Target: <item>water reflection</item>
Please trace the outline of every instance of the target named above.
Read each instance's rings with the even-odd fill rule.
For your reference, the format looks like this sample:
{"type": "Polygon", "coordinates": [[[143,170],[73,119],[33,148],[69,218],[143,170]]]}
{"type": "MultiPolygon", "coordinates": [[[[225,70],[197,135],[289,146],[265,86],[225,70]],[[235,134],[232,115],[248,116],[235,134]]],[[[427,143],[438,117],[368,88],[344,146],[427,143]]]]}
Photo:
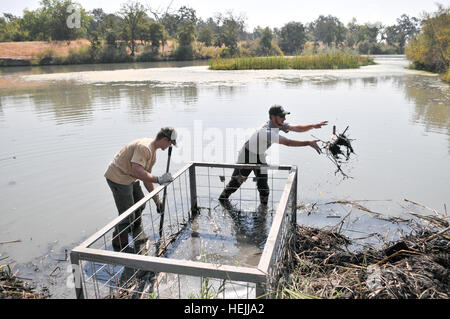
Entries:
{"type": "MultiPolygon", "coordinates": [[[[415,107],[412,116],[412,122],[422,124],[427,132],[436,132],[443,133],[450,137],[450,90],[449,86],[443,83],[438,78],[429,78],[425,79],[417,77],[406,77],[403,81],[405,96],[408,101],[414,102],[415,107]]],[[[450,151],[450,143],[449,145],[449,153],[450,151]]]]}
{"type": "Polygon", "coordinates": [[[208,65],[208,60],[197,60],[195,61],[184,61],[156,62],[134,63],[116,63],[94,64],[70,65],[58,65],[36,66],[8,67],[0,67],[0,75],[19,75],[42,74],[62,73],[75,72],[94,71],[117,70],[142,69],[155,68],[171,68],[193,66],[199,66],[208,65]]]}
{"type": "Polygon", "coordinates": [[[75,86],[68,84],[62,84],[64,85],[59,85],[57,89],[49,90],[40,90],[31,96],[37,116],[41,118],[47,118],[48,114],[52,114],[57,124],[60,125],[66,123],[76,123],[81,124],[90,122],[93,118],[92,99],[92,92],[82,87],[75,86]]]}
{"type": "MultiPolygon", "coordinates": [[[[10,106],[16,108],[31,106],[38,118],[44,119],[53,118],[57,124],[71,123],[86,124],[92,121],[95,112],[109,111],[126,106],[127,112],[133,121],[142,122],[148,122],[150,117],[153,113],[153,109],[156,105],[167,104],[174,101],[180,102],[186,106],[182,111],[190,111],[195,110],[195,106],[198,99],[198,86],[181,86],[167,87],[152,83],[140,82],[132,83],[89,85],[75,85],[70,82],[62,81],[49,86],[30,89],[26,94],[22,89],[9,88],[1,90],[0,105],[0,115],[3,120],[3,109],[4,99],[11,99],[10,106]]],[[[220,94],[224,94],[224,90],[220,89],[220,94]]]]}

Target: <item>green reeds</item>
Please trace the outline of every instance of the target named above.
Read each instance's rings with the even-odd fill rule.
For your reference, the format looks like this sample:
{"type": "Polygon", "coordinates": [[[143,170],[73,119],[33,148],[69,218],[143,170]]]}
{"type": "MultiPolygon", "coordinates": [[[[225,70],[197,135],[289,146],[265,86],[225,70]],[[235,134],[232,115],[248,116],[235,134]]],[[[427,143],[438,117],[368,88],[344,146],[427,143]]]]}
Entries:
{"type": "Polygon", "coordinates": [[[224,59],[222,58],[218,58],[210,60],[210,69],[215,70],[242,70],[281,69],[339,69],[358,68],[365,65],[374,64],[373,59],[367,57],[356,55],[352,55],[340,52],[330,53],[308,55],[304,55],[292,57],[282,57],[278,56],[268,57],[253,57],[231,58],[224,59]]]}

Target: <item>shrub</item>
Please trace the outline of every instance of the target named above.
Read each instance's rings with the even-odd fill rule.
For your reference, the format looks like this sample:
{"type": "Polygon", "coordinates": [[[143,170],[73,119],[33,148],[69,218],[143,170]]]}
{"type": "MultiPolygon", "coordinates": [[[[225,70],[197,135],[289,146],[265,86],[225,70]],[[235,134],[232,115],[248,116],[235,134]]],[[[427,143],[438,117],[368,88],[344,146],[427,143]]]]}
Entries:
{"type": "Polygon", "coordinates": [[[48,48],[38,53],[37,56],[38,60],[40,65],[45,65],[56,64],[56,63],[59,59],[55,49],[51,48],[48,48]]]}
{"type": "Polygon", "coordinates": [[[133,58],[128,54],[124,45],[119,45],[118,47],[114,47],[108,46],[104,47],[101,53],[100,54],[100,62],[105,63],[115,63],[128,62],[132,62],[133,58]]]}
{"type": "Polygon", "coordinates": [[[136,59],[137,62],[149,62],[158,60],[158,53],[151,51],[145,51],[137,56],[136,59]]]}
{"type": "Polygon", "coordinates": [[[178,60],[192,60],[194,57],[194,51],[192,45],[179,45],[174,54],[175,58],[178,60]]]}

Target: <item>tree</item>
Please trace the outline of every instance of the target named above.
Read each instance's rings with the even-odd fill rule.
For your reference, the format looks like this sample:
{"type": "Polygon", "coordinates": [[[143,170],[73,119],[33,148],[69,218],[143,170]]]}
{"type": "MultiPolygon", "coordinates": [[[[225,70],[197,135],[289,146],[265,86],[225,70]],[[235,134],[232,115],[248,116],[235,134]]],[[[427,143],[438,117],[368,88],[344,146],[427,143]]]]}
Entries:
{"type": "Polygon", "coordinates": [[[438,7],[438,11],[433,14],[426,14],[425,18],[422,22],[422,32],[409,42],[408,46],[406,48],[406,57],[414,62],[418,68],[422,68],[434,72],[442,73],[448,71],[450,67],[450,8],[439,5],[438,7]]]}
{"type": "Polygon", "coordinates": [[[269,27],[267,27],[263,29],[261,33],[260,45],[264,55],[268,55],[272,46],[273,33],[269,27]]]}
{"type": "Polygon", "coordinates": [[[193,49],[192,44],[195,40],[195,27],[193,22],[188,20],[184,20],[180,25],[178,29],[178,34],[179,46],[175,54],[178,59],[182,60],[193,59],[193,49]]]}
{"type": "Polygon", "coordinates": [[[21,23],[24,29],[28,31],[29,36],[29,40],[47,41],[52,39],[49,17],[41,8],[34,11],[24,10],[23,15],[22,21],[21,23]]]}
{"type": "Polygon", "coordinates": [[[108,33],[114,33],[116,39],[119,39],[122,31],[123,20],[120,16],[113,14],[107,14],[103,19],[99,26],[99,33],[103,35],[105,38],[108,33]]]}
{"type": "Polygon", "coordinates": [[[216,23],[218,26],[218,30],[214,44],[219,47],[223,45],[227,48],[226,55],[232,56],[238,54],[238,48],[239,34],[243,32],[245,24],[245,19],[241,16],[234,16],[232,12],[229,12],[225,15],[220,14],[216,16],[216,23]]]}
{"type": "Polygon", "coordinates": [[[123,33],[129,47],[131,51],[131,56],[135,56],[136,44],[136,40],[138,39],[140,26],[143,22],[146,16],[146,11],[143,5],[136,1],[137,2],[130,1],[130,2],[123,4],[119,13],[123,20],[123,33]]]}
{"type": "Polygon", "coordinates": [[[97,8],[92,10],[89,14],[90,18],[90,23],[88,31],[88,35],[92,35],[94,31],[100,33],[100,27],[107,15],[103,10],[102,8],[97,8]]]}
{"type": "Polygon", "coordinates": [[[420,30],[419,26],[420,20],[414,17],[410,17],[404,13],[400,18],[397,19],[397,25],[389,26],[384,29],[383,39],[385,39],[388,44],[398,47],[398,53],[404,53],[404,49],[407,42],[415,36],[420,30]]]}
{"type": "Polygon", "coordinates": [[[301,52],[306,41],[305,29],[302,23],[298,22],[289,22],[282,27],[280,31],[279,40],[278,42],[280,47],[283,52],[291,54],[297,54],[301,52]]]}
{"type": "Polygon", "coordinates": [[[315,20],[312,24],[312,29],[314,37],[317,41],[321,41],[329,46],[333,43],[337,46],[342,43],[345,38],[345,34],[346,30],[345,27],[339,19],[330,15],[326,16],[320,15],[318,19],[315,20]]]}
{"type": "Polygon", "coordinates": [[[195,27],[193,22],[191,21],[185,21],[179,26],[178,30],[178,34],[179,44],[183,46],[187,45],[191,45],[194,42],[195,38],[195,27]]]}
{"type": "Polygon", "coordinates": [[[161,14],[154,10],[151,10],[157,21],[163,24],[168,34],[173,37],[177,36],[178,29],[183,22],[187,21],[191,21],[195,25],[198,19],[196,15],[196,11],[194,9],[184,6],[180,7],[177,11],[173,13],[169,12],[170,4],[165,13],[161,14]]]}
{"type": "Polygon", "coordinates": [[[21,19],[11,14],[5,13],[1,21],[0,26],[1,26],[0,33],[0,37],[1,41],[22,41],[27,40],[28,36],[28,32],[23,29],[21,23],[21,19]]]}
{"type": "Polygon", "coordinates": [[[214,32],[209,26],[205,25],[201,25],[199,28],[198,35],[198,41],[202,42],[207,46],[211,46],[213,41],[214,33],[214,32]]]}
{"type": "Polygon", "coordinates": [[[161,45],[164,44],[165,38],[165,32],[164,27],[161,23],[155,22],[151,22],[148,30],[149,34],[149,38],[151,42],[152,52],[155,54],[157,54],[161,45]]]}
{"type": "Polygon", "coordinates": [[[196,15],[196,10],[193,9],[185,6],[183,6],[179,8],[177,16],[178,20],[178,24],[180,24],[186,21],[190,21],[191,22],[195,25],[196,24],[198,19],[196,15]]]}
{"type": "Polygon", "coordinates": [[[41,0],[42,7],[40,9],[41,20],[44,25],[42,27],[49,33],[52,40],[72,40],[83,37],[86,37],[90,21],[90,19],[83,8],[71,0],[41,0]],[[70,25],[69,23],[72,16],[76,18],[75,20],[79,20],[80,25],[70,25]]]}

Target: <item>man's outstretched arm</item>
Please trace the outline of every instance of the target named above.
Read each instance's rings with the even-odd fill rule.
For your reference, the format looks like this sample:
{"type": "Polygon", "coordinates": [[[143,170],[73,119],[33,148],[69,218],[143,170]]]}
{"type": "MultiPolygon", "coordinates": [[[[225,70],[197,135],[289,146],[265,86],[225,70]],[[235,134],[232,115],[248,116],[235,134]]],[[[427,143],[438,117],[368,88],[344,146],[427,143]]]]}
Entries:
{"type": "Polygon", "coordinates": [[[319,123],[307,125],[290,125],[290,131],[297,132],[304,132],[308,131],[312,129],[318,129],[328,124],[328,121],[324,121],[319,123]]]}
{"type": "Polygon", "coordinates": [[[280,144],[291,147],[300,147],[309,146],[316,150],[319,154],[321,154],[321,150],[319,146],[317,144],[320,140],[303,141],[290,139],[286,138],[287,137],[280,136],[279,139],[279,144],[280,144]]]}

